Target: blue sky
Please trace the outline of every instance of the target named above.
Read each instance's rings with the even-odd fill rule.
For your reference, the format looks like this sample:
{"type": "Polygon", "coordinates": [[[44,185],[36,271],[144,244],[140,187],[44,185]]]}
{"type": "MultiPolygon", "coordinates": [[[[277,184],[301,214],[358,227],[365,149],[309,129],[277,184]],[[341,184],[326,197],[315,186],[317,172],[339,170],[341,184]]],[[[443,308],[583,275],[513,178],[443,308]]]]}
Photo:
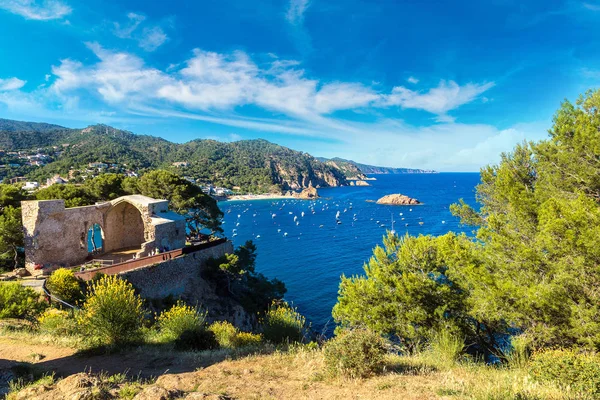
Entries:
{"type": "Polygon", "coordinates": [[[348,0],[283,0],[279,1],[213,0],[196,1],[0,0],[0,117],[23,120],[51,122],[74,128],[102,122],[137,133],[156,135],[179,143],[203,137],[227,141],[259,137],[319,156],[339,156],[366,163],[389,166],[430,168],[442,171],[477,171],[481,166],[498,161],[500,152],[509,151],[518,141],[543,139],[563,98],[574,101],[580,93],[600,85],[600,1],[520,1],[504,0],[445,2],[436,1],[348,0]]]}

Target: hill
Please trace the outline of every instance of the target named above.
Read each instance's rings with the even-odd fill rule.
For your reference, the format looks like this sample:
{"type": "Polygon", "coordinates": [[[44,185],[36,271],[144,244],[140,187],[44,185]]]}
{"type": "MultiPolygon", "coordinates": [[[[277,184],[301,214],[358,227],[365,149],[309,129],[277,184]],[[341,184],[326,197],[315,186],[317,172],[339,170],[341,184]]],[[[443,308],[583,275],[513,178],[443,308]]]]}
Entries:
{"type": "Polygon", "coordinates": [[[345,170],[357,169],[364,174],[395,174],[418,173],[436,173],[432,170],[428,170],[411,168],[404,168],[382,167],[359,163],[357,162],[336,157],[330,159],[319,157],[318,159],[327,163],[333,163],[345,170]]]}
{"type": "Polygon", "coordinates": [[[149,169],[164,168],[173,170],[184,176],[190,176],[202,183],[209,183],[219,186],[236,187],[245,192],[276,192],[301,189],[312,185],[316,187],[342,186],[348,183],[344,172],[334,166],[320,161],[309,154],[293,150],[261,139],[224,143],[212,140],[194,140],[180,145],[157,137],[136,134],[104,125],[95,125],[82,129],[70,129],[54,125],[2,120],[0,126],[0,148],[6,152],[31,151],[46,147],[52,155],[46,165],[33,171],[25,170],[29,178],[41,181],[55,174],[67,175],[71,171],[84,171],[90,163],[98,162],[115,165],[119,169],[140,172],[149,169]]]}

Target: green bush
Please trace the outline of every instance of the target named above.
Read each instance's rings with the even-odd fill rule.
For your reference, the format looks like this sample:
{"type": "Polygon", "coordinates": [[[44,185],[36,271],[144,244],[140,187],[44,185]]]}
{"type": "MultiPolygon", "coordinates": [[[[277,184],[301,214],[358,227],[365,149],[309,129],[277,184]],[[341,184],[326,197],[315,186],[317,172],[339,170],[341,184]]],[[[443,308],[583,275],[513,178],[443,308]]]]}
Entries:
{"type": "Polygon", "coordinates": [[[384,364],[384,359],[386,352],[386,348],[385,341],[375,332],[365,329],[355,329],[351,330],[343,331],[340,334],[327,342],[324,347],[325,368],[330,376],[341,376],[353,378],[361,378],[370,376],[380,371],[384,364]]]}
{"type": "Polygon", "coordinates": [[[265,339],[273,343],[284,343],[301,342],[304,335],[306,325],[305,318],[293,308],[284,302],[274,302],[269,309],[264,317],[262,329],[265,339]]]}
{"type": "Polygon", "coordinates": [[[204,312],[194,307],[189,306],[181,302],[178,302],[168,310],[161,313],[158,319],[158,324],[163,337],[168,340],[177,340],[184,332],[197,332],[205,329],[206,312],[204,312]]]}
{"type": "Polygon", "coordinates": [[[25,287],[18,283],[2,283],[0,286],[0,319],[9,318],[15,318],[34,319],[47,308],[47,304],[40,300],[40,295],[33,289],[25,287]]]}
{"type": "Polygon", "coordinates": [[[78,317],[78,324],[89,338],[103,344],[110,345],[121,344],[138,340],[141,336],[141,330],[143,325],[144,315],[141,298],[135,293],[131,284],[115,276],[105,276],[90,284],[88,296],[78,317]]]}
{"type": "Polygon", "coordinates": [[[530,359],[531,355],[530,349],[531,339],[524,335],[519,336],[514,336],[511,338],[510,347],[506,353],[506,360],[510,368],[522,369],[526,367],[530,359]]]}
{"type": "Polygon", "coordinates": [[[49,308],[38,318],[39,327],[42,332],[57,336],[69,336],[77,333],[77,320],[67,311],[49,308]]]}
{"type": "Polygon", "coordinates": [[[435,334],[434,334],[431,340],[429,350],[431,354],[439,364],[446,366],[452,366],[457,362],[464,350],[464,339],[447,330],[443,330],[435,334]]]}
{"type": "Polygon", "coordinates": [[[235,338],[238,332],[237,328],[230,323],[226,321],[219,321],[211,324],[208,328],[209,331],[213,332],[218,343],[220,347],[225,348],[234,348],[235,338]]]}
{"type": "Polygon", "coordinates": [[[533,379],[540,382],[552,382],[566,390],[570,390],[582,396],[585,395],[595,398],[600,395],[600,355],[596,353],[581,353],[574,350],[547,350],[533,355],[530,360],[529,365],[529,372],[533,379]]]}
{"type": "Polygon", "coordinates": [[[242,332],[240,331],[230,323],[226,321],[218,321],[220,322],[215,322],[209,326],[208,330],[214,333],[216,339],[220,347],[233,349],[245,347],[256,346],[260,344],[262,340],[262,336],[258,334],[254,334],[247,332],[242,332]]]}
{"type": "Polygon", "coordinates": [[[53,272],[51,276],[46,281],[47,287],[51,294],[72,305],[79,303],[83,298],[83,294],[81,289],[80,282],[75,276],[73,271],[65,268],[60,268],[53,272]]]}

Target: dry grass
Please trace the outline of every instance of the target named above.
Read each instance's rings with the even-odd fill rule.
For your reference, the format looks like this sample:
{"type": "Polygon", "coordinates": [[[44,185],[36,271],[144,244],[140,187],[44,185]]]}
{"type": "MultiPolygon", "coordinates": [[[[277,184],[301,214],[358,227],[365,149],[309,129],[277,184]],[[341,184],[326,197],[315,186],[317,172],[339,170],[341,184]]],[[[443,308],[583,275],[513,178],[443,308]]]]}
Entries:
{"type": "MultiPolygon", "coordinates": [[[[324,372],[324,360],[321,350],[302,345],[281,351],[267,345],[259,350],[222,350],[199,352],[180,352],[175,354],[167,347],[147,345],[121,352],[102,356],[103,362],[124,366],[124,360],[155,360],[156,367],[164,365],[161,360],[172,362],[174,357],[178,362],[160,370],[170,375],[176,370],[191,371],[176,375],[172,382],[185,382],[186,392],[194,391],[206,394],[225,395],[237,399],[420,399],[527,400],[541,399],[560,400],[582,398],[575,395],[570,396],[551,385],[534,383],[521,368],[500,368],[467,361],[451,363],[427,352],[419,355],[405,356],[387,355],[385,370],[380,375],[365,379],[329,378],[324,372]]],[[[69,338],[64,339],[20,331],[14,334],[20,343],[30,342],[47,345],[46,352],[54,347],[74,345],[69,338]]],[[[146,385],[136,382],[120,382],[119,387],[124,398],[130,398],[146,385]]],[[[0,337],[7,345],[12,332],[0,332],[0,337]]],[[[155,385],[163,385],[167,389],[181,389],[181,387],[169,387],[160,377],[155,385]]]]}

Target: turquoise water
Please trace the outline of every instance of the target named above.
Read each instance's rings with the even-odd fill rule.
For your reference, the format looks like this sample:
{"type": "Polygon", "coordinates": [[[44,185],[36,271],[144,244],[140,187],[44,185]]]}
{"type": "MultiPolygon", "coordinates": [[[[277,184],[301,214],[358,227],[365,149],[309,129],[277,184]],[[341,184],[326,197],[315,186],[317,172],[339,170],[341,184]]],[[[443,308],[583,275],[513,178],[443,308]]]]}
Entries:
{"type": "Polygon", "coordinates": [[[237,247],[247,240],[253,240],[257,246],[257,271],[284,281],[288,290],[286,296],[312,324],[316,331],[332,332],[333,326],[331,310],[337,299],[337,292],[341,275],[363,274],[363,263],[368,261],[374,247],[381,243],[386,230],[391,229],[391,214],[394,219],[396,233],[413,235],[426,234],[441,235],[449,231],[471,231],[470,227],[461,227],[457,219],[450,214],[448,206],[462,198],[469,204],[475,204],[474,188],[479,182],[479,173],[442,173],[432,174],[376,175],[377,181],[370,181],[371,187],[348,187],[319,189],[320,199],[315,201],[299,200],[265,200],[220,202],[219,205],[225,214],[224,231],[237,247]],[[425,204],[417,206],[386,206],[368,202],[393,193],[400,193],[420,200],[425,204]],[[336,215],[339,210],[342,224],[336,224],[336,215]]]}

